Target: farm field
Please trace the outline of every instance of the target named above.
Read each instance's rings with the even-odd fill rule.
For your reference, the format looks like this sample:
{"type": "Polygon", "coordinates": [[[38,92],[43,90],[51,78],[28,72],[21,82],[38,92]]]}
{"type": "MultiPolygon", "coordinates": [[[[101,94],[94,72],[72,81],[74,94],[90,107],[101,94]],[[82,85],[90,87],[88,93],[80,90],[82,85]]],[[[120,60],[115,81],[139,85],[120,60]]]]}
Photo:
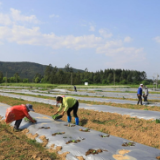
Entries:
{"type": "MultiPolygon", "coordinates": [[[[130,117],[129,115],[121,115],[117,113],[101,112],[96,111],[92,110],[80,109],[79,108],[78,115],[80,119],[80,126],[102,132],[103,133],[126,139],[130,141],[131,141],[149,146],[155,148],[160,149],[160,143],[159,139],[160,133],[160,125],[159,120],[152,119],[148,120],[130,117]]],[[[5,103],[12,106],[15,105],[20,104],[24,104],[28,103],[33,104],[34,108],[37,113],[40,113],[45,115],[52,116],[53,114],[57,109],[57,107],[53,105],[46,104],[35,102],[30,102],[25,100],[12,98],[3,96],[0,96],[0,101],[1,103],[5,103]]],[[[105,103],[86,101],[80,101],[80,103],[95,104],[111,105],[112,106],[124,108],[130,108],[134,109],[145,110],[160,111],[160,107],[156,106],[153,107],[149,106],[140,106],[128,104],[123,104],[105,103]]],[[[38,97],[42,97],[48,99],[56,99],[50,97],[36,96],[38,97]]],[[[64,121],[68,120],[66,115],[61,119],[64,121]]],[[[19,134],[24,136],[24,135],[23,131],[22,133],[17,133],[19,134]]],[[[65,159],[64,156],[63,159],[65,159]]],[[[73,121],[74,123],[74,118],[73,121]]]]}

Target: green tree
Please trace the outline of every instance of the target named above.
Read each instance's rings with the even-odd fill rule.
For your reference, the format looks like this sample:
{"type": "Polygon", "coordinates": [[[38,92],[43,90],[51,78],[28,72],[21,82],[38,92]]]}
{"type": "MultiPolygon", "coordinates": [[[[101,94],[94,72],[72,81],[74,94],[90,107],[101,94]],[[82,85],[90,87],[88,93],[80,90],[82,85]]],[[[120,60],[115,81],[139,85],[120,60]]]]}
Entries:
{"type": "Polygon", "coordinates": [[[3,81],[3,74],[0,70],[0,83],[4,82],[3,81]]]}
{"type": "Polygon", "coordinates": [[[15,81],[16,83],[20,82],[20,78],[18,73],[15,73],[14,75],[15,81]]]}
{"type": "Polygon", "coordinates": [[[28,83],[29,82],[28,78],[24,78],[23,81],[23,83],[28,83]]]}
{"type": "Polygon", "coordinates": [[[35,78],[35,83],[40,83],[40,80],[42,80],[38,77],[35,78]]]}

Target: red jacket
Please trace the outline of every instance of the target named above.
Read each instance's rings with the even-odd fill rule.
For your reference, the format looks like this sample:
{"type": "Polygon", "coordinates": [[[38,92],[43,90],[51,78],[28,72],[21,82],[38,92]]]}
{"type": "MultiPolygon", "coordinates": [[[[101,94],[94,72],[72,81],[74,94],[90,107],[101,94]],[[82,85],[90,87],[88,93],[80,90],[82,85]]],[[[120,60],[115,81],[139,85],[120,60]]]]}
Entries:
{"type": "Polygon", "coordinates": [[[5,122],[7,123],[11,123],[12,121],[19,120],[25,117],[26,117],[32,121],[33,121],[32,117],[29,115],[26,107],[23,103],[22,105],[19,105],[11,107],[7,109],[5,117],[6,117],[5,122]]]}

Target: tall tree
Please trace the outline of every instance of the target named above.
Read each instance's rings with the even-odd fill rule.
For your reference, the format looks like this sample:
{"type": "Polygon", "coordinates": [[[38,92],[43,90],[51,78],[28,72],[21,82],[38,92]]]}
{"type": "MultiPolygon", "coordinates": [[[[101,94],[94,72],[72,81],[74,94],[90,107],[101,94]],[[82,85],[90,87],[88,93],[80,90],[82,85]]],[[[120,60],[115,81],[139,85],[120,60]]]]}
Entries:
{"type": "Polygon", "coordinates": [[[0,83],[4,82],[3,81],[3,74],[0,70],[0,83]]]}

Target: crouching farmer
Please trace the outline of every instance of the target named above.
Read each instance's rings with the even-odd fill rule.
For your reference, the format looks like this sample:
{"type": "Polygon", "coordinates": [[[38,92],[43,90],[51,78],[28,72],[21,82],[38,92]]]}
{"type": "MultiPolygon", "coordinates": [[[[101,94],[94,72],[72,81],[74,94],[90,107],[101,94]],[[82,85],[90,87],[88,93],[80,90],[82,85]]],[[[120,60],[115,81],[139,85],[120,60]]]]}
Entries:
{"type": "Polygon", "coordinates": [[[21,123],[23,118],[26,117],[33,123],[36,123],[36,120],[35,120],[30,116],[28,112],[30,111],[34,111],[32,105],[30,104],[25,104],[27,105],[21,104],[23,105],[18,105],[11,107],[7,109],[5,117],[6,117],[5,121],[6,123],[10,123],[14,121],[15,121],[14,128],[13,127],[14,131],[22,131],[19,128],[19,127],[21,123]]]}
{"type": "Polygon", "coordinates": [[[66,111],[67,113],[67,119],[70,124],[71,121],[71,117],[70,113],[73,109],[73,114],[75,118],[75,124],[78,125],[79,125],[79,119],[77,115],[78,108],[79,106],[79,102],[75,99],[71,97],[64,97],[58,96],[56,99],[57,103],[60,103],[60,107],[56,113],[53,114],[55,114],[59,113],[62,109],[63,107],[64,109],[64,110],[61,115],[63,116],[66,111]]]}

